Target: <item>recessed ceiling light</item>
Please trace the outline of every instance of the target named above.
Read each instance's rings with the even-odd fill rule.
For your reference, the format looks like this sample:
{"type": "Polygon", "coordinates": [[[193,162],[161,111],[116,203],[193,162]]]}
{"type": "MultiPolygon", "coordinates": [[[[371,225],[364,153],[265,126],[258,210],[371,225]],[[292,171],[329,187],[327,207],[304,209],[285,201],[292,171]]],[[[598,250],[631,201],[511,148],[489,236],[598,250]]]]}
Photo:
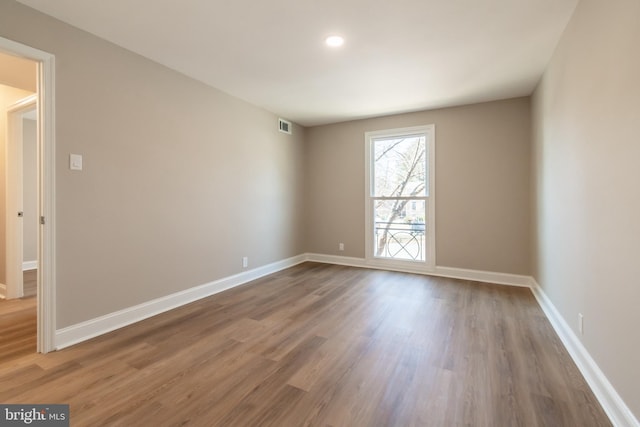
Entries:
{"type": "Polygon", "coordinates": [[[335,36],[330,36],[325,39],[325,42],[328,46],[333,47],[339,47],[343,45],[344,43],[344,38],[340,36],[334,35],[335,36]]]}

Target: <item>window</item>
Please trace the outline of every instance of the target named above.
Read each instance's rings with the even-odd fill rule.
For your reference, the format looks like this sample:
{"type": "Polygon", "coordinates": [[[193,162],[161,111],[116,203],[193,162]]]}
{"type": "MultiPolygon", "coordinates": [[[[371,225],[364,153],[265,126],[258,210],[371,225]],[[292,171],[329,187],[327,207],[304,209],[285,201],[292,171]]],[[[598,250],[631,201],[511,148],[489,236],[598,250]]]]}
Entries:
{"type": "Polygon", "coordinates": [[[417,267],[432,268],[435,264],[435,246],[434,219],[435,205],[433,186],[434,172],[434,125],[365,133],[366,145],[367,185],[366,190],[367,258],[373,264],[413,268],[417,267]]]}

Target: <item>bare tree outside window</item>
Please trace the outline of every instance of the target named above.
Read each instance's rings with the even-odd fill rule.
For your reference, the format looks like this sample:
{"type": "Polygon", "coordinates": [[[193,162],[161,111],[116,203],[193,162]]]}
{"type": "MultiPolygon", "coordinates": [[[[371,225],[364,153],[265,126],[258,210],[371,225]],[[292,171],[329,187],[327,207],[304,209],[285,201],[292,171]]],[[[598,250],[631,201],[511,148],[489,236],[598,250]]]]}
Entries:
{"type": "Polygon", "coordinates": [[[375,233],[375,256],[425,261],[424,243],[426,207],[424,198],[428,196],[427,148],[425,135],[408,136],[374,139],[372,147],[373,165],[373,185],[375,233]]]}

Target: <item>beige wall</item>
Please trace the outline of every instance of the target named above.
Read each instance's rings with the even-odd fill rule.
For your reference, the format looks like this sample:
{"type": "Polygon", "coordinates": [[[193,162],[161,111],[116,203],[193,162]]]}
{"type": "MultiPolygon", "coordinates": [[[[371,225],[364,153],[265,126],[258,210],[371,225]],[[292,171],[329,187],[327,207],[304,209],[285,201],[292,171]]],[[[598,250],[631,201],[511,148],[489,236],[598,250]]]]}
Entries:
{"type": "Polygon", "coordinates": [[[610,2],[581,0],[534,97],[534,162],[536,204],[535,277],[636,417],[640,417],[640,370],[638,366],[640,343],[638,337],[640,289],[638,282],[640,268],[638,245],[640,241],[640,181],[638,125],[640,121],[640,56],[637,49],[640,44],[640,3],[636,0],[618,0],[610,2]],[[580,336],[577,326],[578,313],[584,314],[584,335],[580,336]]]}
{"type": "Polygon", "coordinates": [[[221,92],[12,1],[0,2],[0,35],[54,54],[56,63],[57,317],[58,329],[178,291],[241,272],[241,258],[248,255],[251,268],[303,253],[300,216],[302,211],[304,130],[294,125],[292,137],[277,131],[277,116],[221,92]],[[84,171],[70,171],[67,166],[70,152],[84,155],[84,171]]]}
{"type": "Polygon", "coordinates": [[[37,261],[37,234],[38,230],[37,215],[37,128],[35,120],[23,119],[23,210],[24,214],[23,221],[23,261],[37,261]]]}
{"type": "MultiPolygon", "coordinates": [[[[6,220],[7,216],[6,207],[6,158],[7,114],[7,110],[18,101],[34,93],[31,92],[0,84],[0,283],[6,285],[6,220]]],[[[9,70],[1,70],[0,75],[7,74],[9,70]]]]}
{"type": "Polygon", "coordinates": [[[37,88],[37,63],[30,60],[2,53],[0,53],[0,84],[14,87],[32,92],[36,92],[37,88]]]}
{"type": "Polygon", "coordinates": [[[530,256],[529,249],[530,198],[529,180],[530,158],[530,118],[529,97],[509,100],[341,123],[307,129],[306,161],[308,186],[306,211],[307,229],[307,251],[316,253],[364,257],[364,217],[365,213],[364,132],[429,124],[435,124],[436,140],[436,211],[437,265],[516,274],[530,274],[530,256]],[[339,242],[345,243],[345,252],[338,252],[339,242]]]}

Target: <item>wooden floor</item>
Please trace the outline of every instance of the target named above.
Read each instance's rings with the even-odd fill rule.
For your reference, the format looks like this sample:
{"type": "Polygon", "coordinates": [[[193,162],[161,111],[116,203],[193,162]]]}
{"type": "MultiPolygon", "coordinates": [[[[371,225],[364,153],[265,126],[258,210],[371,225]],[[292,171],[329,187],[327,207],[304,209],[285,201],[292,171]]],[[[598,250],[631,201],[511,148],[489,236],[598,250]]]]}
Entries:
{"type": "Polygon", "coordinates": [[[21,356],[0,364],[0,403],[67,403],[71,405],[71,425],[76,426],[310,426],[606,426],[610,423],[528,290],[457,280],[319,264],[306,263],[53,354],[21,356]]]}
{"type": "Polygon", "coordinates": [[[0,299],[0,366],[6,362],[25,355],[34,354],[36,351],[37,314],[36,309],[36,288],[35,284],[36,280],[36,270],[31,270],[23,272],[23,290],[25,297],[21,299],[5,300],[0,299]]]}
{"type": "Polygon", "coordinates": [[[37,270],[28,270],[23,272],[23,293],[25,297],[35,296],[37,291],[37,270]]]}

